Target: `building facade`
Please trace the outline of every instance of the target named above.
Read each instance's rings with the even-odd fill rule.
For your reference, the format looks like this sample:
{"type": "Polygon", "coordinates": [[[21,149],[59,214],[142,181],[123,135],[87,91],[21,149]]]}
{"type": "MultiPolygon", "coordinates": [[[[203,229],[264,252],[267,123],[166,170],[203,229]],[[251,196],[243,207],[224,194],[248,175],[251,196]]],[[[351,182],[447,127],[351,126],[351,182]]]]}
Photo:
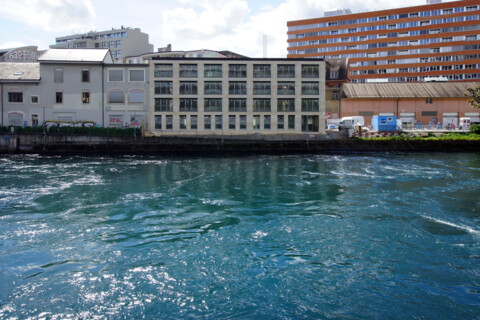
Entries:
{"type": "Polygon", "coordinates": [[[327,59],[349,58],[348,75],[351,82],[367,82],[371,79],[383,79],[387,82],[412,82],[440,78],[451,81],[473,81],[480,78],[480,0],[457,1],[394,9],[351,14],[346,10],[320,18],[288,22],[288,58],[311,57],[323,57],[327,59]]]}
{"type": "Polygon", "coordinates": [[[153,58],[150,65],[150,90],[151,94],[148,130],[160,134],[254,134],[325,133],[325,62],[321,59],[259,59],[223,58],[219,59],[171,58],[153,58]]]}
{"type": "Polygon", "coordinates": [[[348,83],[343,87],[342,116],[364,116],[366,125],[371,125],[372,115],[391,116],[397,116],[401,121],[404,128],[417,127],[419,123],[423,126],[449,127],[453,125],[458,128],[460,118],[469,117],[473,123],[480,122],[480,113],[478,109],[473,109],[469,102],[469,97],[465,96],[466,88],[470,87],[474,88],[478,86],[479,82],[445,82],[441,83],[370,83],[362,84],[348,83]]]}
{"type": "Polygon", "coordinates": [[[153,45],[149,43],[149,38],[148,34],[144,33],[138,28],[126,28],[122,27],[123,28],[104,31],[99,32],[95,31],[56,38],[56,43],[49,48],[88,49],[86,48],[109,49],[113,60],[116,63],[124,63],[124,57],[138,55],[153,52],[153,45]]]}
{"type": "Polygon", "coordinates": [[[149,77],[149,69],[148,64],[136,64],[134,65],[126,64],[105,65],[104,84],[105,110],[105,127],[137,127],[146,126],[147,122],[150,97],[148,81],[149,77]]]}

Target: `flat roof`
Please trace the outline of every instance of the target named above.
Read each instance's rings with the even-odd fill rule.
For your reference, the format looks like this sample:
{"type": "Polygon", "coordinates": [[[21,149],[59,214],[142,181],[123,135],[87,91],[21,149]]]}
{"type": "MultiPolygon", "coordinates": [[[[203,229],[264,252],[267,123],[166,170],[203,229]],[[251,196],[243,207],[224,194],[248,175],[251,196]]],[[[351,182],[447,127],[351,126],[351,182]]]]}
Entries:
{"type": "Polygon", "coordinates": [[[225,58],[219,57],[215,58],[209,57],[152,57],[152,60],[181,60],[216,61],[280,61],[284,62],[295,61],[301,61],[306,62],[310,61],[315,62],[322,62],[326,60],[323,58],[248,58],[250,57],[242,58],[228,58],[230,57],[225,58]]]}
{"type": "Polygon", "coordinates": [[[43,62],[87,62],[94,63],[111,62],[109,61],[104,61],[110,56],[107,49],[49,49],[38,58],[38,61],[43,62]]]}

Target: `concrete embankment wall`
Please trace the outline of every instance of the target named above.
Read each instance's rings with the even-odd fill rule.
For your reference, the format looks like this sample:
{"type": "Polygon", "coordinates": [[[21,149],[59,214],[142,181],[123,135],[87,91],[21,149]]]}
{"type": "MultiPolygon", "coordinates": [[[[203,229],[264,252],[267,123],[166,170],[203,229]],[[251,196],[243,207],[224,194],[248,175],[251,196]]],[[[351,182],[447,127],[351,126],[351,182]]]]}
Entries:
{"type": "Polygon", "coordinates": [[[480,152],[480,145],[479,141],[423,140],[388,141],[350,139],[341,133],[330,133],[326,135],[267,135],[223,136],[219,135],[199,136],[173,136],[151,137],[146,138],[125,136],[105,136],[62,134],[26,134],[10,134],[0,135],[0,153],[7,154],[19,154],[23,153],[52,155],[65,154],[160,154],[179,153],[186,154],[199,153],[203,154],[236,153],[240,154],[249,153],[358,153],[385,152],[480,152]]]}

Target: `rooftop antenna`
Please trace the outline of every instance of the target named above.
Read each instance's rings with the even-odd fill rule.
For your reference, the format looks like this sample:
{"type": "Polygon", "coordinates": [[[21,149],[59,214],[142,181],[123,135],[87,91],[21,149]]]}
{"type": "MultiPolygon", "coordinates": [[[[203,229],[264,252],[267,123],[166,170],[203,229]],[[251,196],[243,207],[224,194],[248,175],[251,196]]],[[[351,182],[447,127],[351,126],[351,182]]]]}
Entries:
{"type": "Polygon", "coordinates": [[[267,58],[267,35],[264,34],[263,37],[263,58],[267,58]]]}

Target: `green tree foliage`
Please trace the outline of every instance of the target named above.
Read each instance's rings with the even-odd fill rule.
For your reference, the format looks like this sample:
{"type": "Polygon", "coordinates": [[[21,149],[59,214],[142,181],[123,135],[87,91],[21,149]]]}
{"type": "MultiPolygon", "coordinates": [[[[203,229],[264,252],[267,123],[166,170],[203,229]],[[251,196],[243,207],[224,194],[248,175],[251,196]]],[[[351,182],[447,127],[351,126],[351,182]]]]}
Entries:
{"type": "Polygon", "coordinates": [[[468,88],[466,89],[468,93],[464,94],[467,96],[472,98],[469,101],[473,108],[480,109],[480,85],[475,88],[468,88]]]}

